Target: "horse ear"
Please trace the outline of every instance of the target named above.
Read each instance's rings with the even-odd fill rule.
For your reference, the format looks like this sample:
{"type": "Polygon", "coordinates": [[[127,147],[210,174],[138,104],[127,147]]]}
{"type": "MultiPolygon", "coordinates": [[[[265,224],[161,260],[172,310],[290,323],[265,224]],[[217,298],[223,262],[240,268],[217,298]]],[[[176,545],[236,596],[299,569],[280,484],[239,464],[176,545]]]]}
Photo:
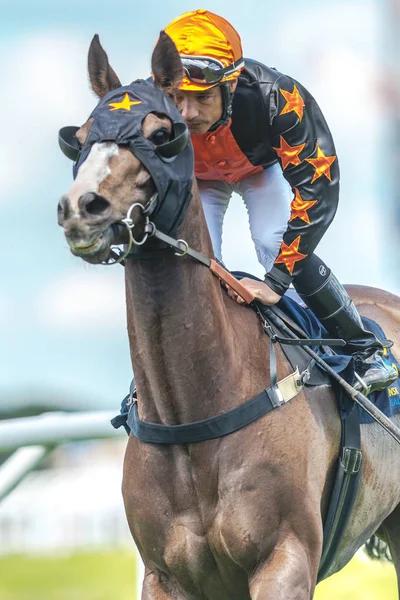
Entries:
{"type": "Polygon", "coordinates": [[[121,82],[109,63],[108,57],[101,44],[97,33],[93,38],[89,48],[88,59],[88,70],[91,86],[96,95],[100,98],[104,97],[111,90],[121,87],[121,82]]]}
{"type": "Polygon", "coordinates": [[[151,67],[155,85],[162,88],[164,92],[171,94],[178,89],[182,79],[182,72],[183,72],[181,60],[177,48],[172,40],[165,31],[161,31],[158,41],[154,49],[151,60],[151,67]]]}

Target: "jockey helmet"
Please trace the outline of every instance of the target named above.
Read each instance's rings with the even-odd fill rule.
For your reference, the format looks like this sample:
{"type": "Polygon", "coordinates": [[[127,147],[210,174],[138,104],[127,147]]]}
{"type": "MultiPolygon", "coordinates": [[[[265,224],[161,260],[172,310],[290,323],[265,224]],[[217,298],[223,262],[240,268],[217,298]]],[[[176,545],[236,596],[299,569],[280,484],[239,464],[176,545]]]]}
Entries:
{"type": "Polygon", "coordinates": [[[204,9],[200,9],[193,11],[187,12],[174,19],[164,30],[174,42],[180,55],[182,61],[184,76],[181,86],[182,91],[201,91],[237,79],[244,65],[241,41],[238,33],[224,18],[204,9]]]}

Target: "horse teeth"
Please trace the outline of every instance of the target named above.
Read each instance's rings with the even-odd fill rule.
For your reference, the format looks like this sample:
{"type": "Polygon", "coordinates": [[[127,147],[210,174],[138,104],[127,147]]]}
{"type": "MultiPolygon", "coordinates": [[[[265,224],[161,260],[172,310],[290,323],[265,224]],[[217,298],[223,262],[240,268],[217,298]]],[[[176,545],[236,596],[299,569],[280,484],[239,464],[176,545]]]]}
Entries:
{"type": "Polygon", "coordinates": [[[102,241],[102,237],[99,237],[96,241],[91,244],[87,246],[74,246],[73,249],[81,253],[86,253],[91,252],[98,249],[98,248],[101,244],[102,241]]]}

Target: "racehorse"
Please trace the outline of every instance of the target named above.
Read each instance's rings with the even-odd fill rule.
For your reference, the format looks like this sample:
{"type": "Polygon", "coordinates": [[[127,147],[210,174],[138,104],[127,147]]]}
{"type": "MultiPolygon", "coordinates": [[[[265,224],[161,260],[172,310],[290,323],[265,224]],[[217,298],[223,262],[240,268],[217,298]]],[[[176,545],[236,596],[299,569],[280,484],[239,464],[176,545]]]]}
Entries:
{"type": "MultiPolygon", "coordinates": [[[[147,240],[149,214],[159,191],[178,181],[182,170],[190,164],[190,193],[185,187],[185,211],[176,234],[185,241],[180,252],[168,251],[162,243],[149,240],[135,259],[125,261],[127,320],[132,364],[137,384],[138,414],[142,421],[174,426],[209,419],[241,405],[270,384],[269,342],[254,311],[232,300],[208,267],[184,254],[185,243],[208,257],[214,256],[189,156],[184,166],[175,155],[161,162],[157,153],[181,136],[175,129],[173,105],[166,97],[179,87],[182,71],[179,56],[170,39],[162,32],[151,59],[154,84],[140,81],[151,109],[140,113],[146,101],[126,92],[112,68],[96,35],[89,50],[89,76],[92,89],[102,101],[113,95],[104,105],[111,114],[123,113],[134,122],[141,146],[131,148],[121,132],[99,136],[88,145],[96,120],[93,116],[75,133],[82,151],[76,170],[76,179],[58,205],[59,219],[72,252],[92,264],[106,261],[118,231],[120,244],[128,239],[115,224],[127,222],[136,239],[147,240]],[[164,167],[169,169],[168,181],[160,183],[164,167]]],[[[124,463],[123,496],[128,524],[145,566],[142,600],[200,599],[205,600],[310,600],[314,595],[323,541],[323,520],[327,510],[340,444],[340,420],[332,387],[327,385],[303,390],[289,402],[231,435],[197,443],[167,444],[144,443],[130,434],[124,463]]],[[[327,576],[339,571],[375,532],[388,542],[399,582],[400,570],[400,466],[398,446],[377,423],[362,425],[363,476],[348,526],[327,576]]],[[[394,344],[394,353],[400,358],[400,299],[387,292],[361,285],[347,288],[361,313],[378,321],[394,344]]],[[[277,353],[279,378],[293,371],[279,347],[277,353]]],[[[175,210],[183,198],[165,193],[163,210],[175,210]]],[[[400,414],[393,421],[400,425],[400,414]]]]}

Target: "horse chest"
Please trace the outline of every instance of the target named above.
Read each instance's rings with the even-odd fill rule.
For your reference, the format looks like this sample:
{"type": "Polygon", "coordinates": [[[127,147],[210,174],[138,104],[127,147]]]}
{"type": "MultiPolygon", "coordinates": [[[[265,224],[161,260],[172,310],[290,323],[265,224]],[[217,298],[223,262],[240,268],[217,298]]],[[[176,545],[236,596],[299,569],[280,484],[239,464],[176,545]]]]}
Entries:
{"type": "Polygon", "coordinates": [[[198,573],[215,573],[216,578],[221,579],[221,572],[229,574],[228,579],[237,571],[247,567],[250,556],[254,557],[254,531],[248,531],[249,507],[246,503],[246,492],[243,498],[245,502],[238,500],[238,496],[244,491],[242,481],[237,486],[237,492],[233,492],[235,477],[229,476],[230,486],[228,492],[221,481],[221,472],[209,468],[210,462],[202,461],[200,469],[194,469],[183,453],[175,453],[173,460],[167,452],[162,451],[157,461],[157,469],[150,465],[149,456],[139,460],[136,453],[136,467],[132,475],[134,481],[125,475],[124,495],[127,516],[133,534],[146,563],[154,565],[163,572],[171,573],[178,579],[188,583],[196,579],[198,573]]]}
{"type": "Polygon", "coordinates": [[[225,510],[216,510],[212,506],[215,520],[207,531],[203,517],[198,507],[192,507],[178,514],[160,510],[153,514],[153,520],[147,520],[147,533],[144,547],[146,564],[156,568],[162,573],[166,574],[171,582],[175,582],[178,589],[184,590],[187,594],[197,598],[199,589],[202,589],[202,598],[217,597],[223,600],[244,600],[248,583],[245,566],[251,554],[252,545],[248,537],[242,533],[237,536],[225,535],[226,531],[232,532],[232,520],[225,510]],[[231,584],[235,580],[235,587],[231,584]],[[217,589],[219,595],[215,595],[217,589]]]}
{"type": "Polygon", "coordinates": [[[191,568],[196,564],[206,562],[214,556],[220,556],[222,561],[226,553],[226,545],[224,541],[223,531],[231,525],[232,517],[225,508],[213,502],[208,502],[203,499],[199,501],[194,487],[187,487],[168,494],[160,493],[155,490],[152,495],[152,503],[147,505],[142,501],[132,512],[132,526],[142,540],[143,545],[152,561],[156,562],[173,569],[184,564],[191,568]]]}

